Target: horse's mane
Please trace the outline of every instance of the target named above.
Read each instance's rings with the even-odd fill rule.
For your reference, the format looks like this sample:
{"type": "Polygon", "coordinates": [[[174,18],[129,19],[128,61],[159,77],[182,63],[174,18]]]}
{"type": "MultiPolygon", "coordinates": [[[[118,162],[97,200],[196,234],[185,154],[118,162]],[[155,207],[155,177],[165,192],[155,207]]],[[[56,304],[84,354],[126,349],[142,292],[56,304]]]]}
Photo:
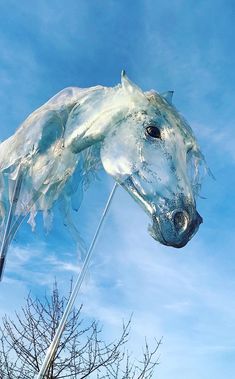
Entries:
{"type": "MultiPolygon", "coordinates": [[[[23,178],[22,186],[15,213],[17,217],[25,215],[29,212],[29,218],[28,222],[33,230],[36,224],[35,219],[38,211],[42,211],[45,229],[49,229],[51,225],[54,203],[57,202],[62,214],[65,224],[69,226],[72,231],[75,238],[78,242],[81,239],[75,226],[72,221],[71,212],[72,209],[78,211],[82,201],[84,191],[88,188],[90,183],[96,176],[97,172],[101,165],[100,160],[100,144],[97,143],[75,155],[71,158],[62,147],[63,143],[63,134],[59,134],[54,144],[53,151],[58,149],[58,154],[53,156],[51,160],[52,164],[43,166],[45,173],[39,172],[35,177],[43,177],[38,182],[43,181],[44,185],[34,185],[37,180],[33,180],[31,168],[34,164],[38,153],[34,143],[39,141],[44,131],[39,127],[34,134],[35,126],[35,116],[42,114],[46,111],[51,111],[55,113],[57,109],[64,107],[66,112],[83,99],[104,88],[100,86],[83,89],[72,87],[64,90],[57,94],[41,107],[30,115],[19,128],[14,135],[0,145],[0,225],[6,221],[7,214],[9,210],[14,186],[19,168],[22,164],[26,162],[24,169],[25,174],[23,178]],[[31,151],[28,151],[25,145],[25,140],[31,132],[31,151]],[[32,198],[37,199],[32,206],[32,198]],[[59,166],[65,167],[63,171],[59,166]]],[[[50,154],[50,148],[47,153],[50,154]]]]}

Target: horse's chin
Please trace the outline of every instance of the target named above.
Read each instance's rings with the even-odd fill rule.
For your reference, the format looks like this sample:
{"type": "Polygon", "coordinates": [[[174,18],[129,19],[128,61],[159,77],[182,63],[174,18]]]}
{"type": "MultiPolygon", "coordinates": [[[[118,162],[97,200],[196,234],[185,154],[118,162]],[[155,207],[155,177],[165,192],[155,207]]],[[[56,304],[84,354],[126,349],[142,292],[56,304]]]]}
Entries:
{"type": "Polygon", "coordinates": [[[160,229],[160,227],[158,223],[154,223],[152,224],[153,225],[149,224],[148,229],[148,231],[151,237],[160,243],[164,245],[168,245],[164,238],[160,229]]]}
{"type": "Polygon", "coordinates": [[[157,241],[163,245],[172,247],[177,248],[181,248],[185,246],[190,241],[188,240],[190,239],[186,238],[182,241],[178,242],[172,241],[167,241],[163,236],[163,234],[159,231],[157,231],[151,226],[150,225],[148,229],[151,236],[153,238],[157,241]]]}

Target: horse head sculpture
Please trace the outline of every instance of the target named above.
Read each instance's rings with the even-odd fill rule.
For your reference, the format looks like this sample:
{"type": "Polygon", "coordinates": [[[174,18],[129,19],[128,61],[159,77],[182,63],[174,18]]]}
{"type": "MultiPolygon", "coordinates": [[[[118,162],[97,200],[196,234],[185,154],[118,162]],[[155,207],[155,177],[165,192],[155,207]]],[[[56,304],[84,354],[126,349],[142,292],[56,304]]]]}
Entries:
{"type": "Polygon", "coordinates": [[[196,197],[199,191],[201,181],[200,166],[204,165],[204,159],[191,129],[172,104],[172,91],[160,95],[154,91],[144,92],[128,79],[123,71],[120,85],[112,88],[99,86],[83,89],[72,87],[62,91],[30,115],[12,137],[0,144],[0,222],[4,223],[11,204],[11,183],[16,180],[16,171],[20,165],[23,175],[21,192],[18,196],[18,204],[15,208],[15,214],[19,216],[31,211],[30,221],[34,226],[34,217],[38,211],[43,211],[46,216],[56,201],[62,201],[66,220],[68,224],[69,212],[72,206],[78,210],[87,181],[88,174],[94,172],[101,163],[108,174],[112,176],[143,208],[151,218],[150,234],[161,243],[178,248],[184,246],[195,234],[202,220],[196,209],[196,197]],[[26,209],[24,199],[31,199],[31,206],[26,209]],[[74,207],[74,197],[77,197],[76,205],[74,207]]]}

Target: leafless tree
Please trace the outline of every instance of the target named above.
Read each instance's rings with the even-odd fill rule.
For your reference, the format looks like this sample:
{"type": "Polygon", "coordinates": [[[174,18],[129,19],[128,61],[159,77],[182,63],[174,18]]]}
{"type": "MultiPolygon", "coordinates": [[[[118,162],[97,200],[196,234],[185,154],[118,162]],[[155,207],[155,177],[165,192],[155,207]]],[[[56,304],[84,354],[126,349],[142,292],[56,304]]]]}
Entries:
{"type": "MultiPolygon", "coordinates": [[[[157,342],[151,352],[146,341],[142,361],[131,361],[130,355],[125,349],[130,330],[130,319],[123,327],[122,332],[116,340],[110,343],[105,343],[102,338],[102,329],[97,321],[89,322],[81,317],[81,308],[75,309],[71,313],[56,351],[46,375],[45,379],[60,379],[64,378],[77,379],[91,378],[102,379],[150,379],[158,362],[158,349],[161,341],[157,342]]],[[[2,320],[2,325],[0,329],[0,379],[32,379],[38,373],[44,357],[55,333],[67,302],[66,297],[60,297],[56,282],[50,296],[45,295],[42,302],[39,298],[33,298],[30,294],[20,312],[16,312],[13,320],[6,316],[2,320]]]]}

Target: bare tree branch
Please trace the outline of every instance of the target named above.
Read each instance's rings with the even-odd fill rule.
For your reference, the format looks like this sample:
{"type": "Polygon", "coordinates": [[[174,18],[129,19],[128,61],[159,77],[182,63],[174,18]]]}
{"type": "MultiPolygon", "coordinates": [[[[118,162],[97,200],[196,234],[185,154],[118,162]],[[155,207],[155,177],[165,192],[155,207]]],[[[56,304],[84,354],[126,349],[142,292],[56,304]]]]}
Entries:
{"type": "MultiPolygon", "coordinates": [[[[97,321],[88,323],[81,318],[81,307],[71,312],[64,331],[47,373],[45,379],[84,379],[90,377],[100,379],[150,379],[156,366],[159,362],[157,354],[161,341],[157,342],[151,351],[146,340],[142,360],[138,362],[132,361],[129,353],[124,350],[129,336],[131,319],[123,327],[121,335],[114,341],[107,344],[102,340],[102,329],[97,321]]],[[[32,379],[39,371],[47,350],[54,336],[68,299],[59,296],[58,286],[55,281],[51,296],[44,295],[43,301],[37,298],[35,299],[29,294],[26,300],[26,304],[21,308],[21,312],[16,312],[14,319],[4,316],[0,330],[0,379],[32,379]]],[[[72,289],[72,280],[71,282],[70,294],[72,289]]]]}

